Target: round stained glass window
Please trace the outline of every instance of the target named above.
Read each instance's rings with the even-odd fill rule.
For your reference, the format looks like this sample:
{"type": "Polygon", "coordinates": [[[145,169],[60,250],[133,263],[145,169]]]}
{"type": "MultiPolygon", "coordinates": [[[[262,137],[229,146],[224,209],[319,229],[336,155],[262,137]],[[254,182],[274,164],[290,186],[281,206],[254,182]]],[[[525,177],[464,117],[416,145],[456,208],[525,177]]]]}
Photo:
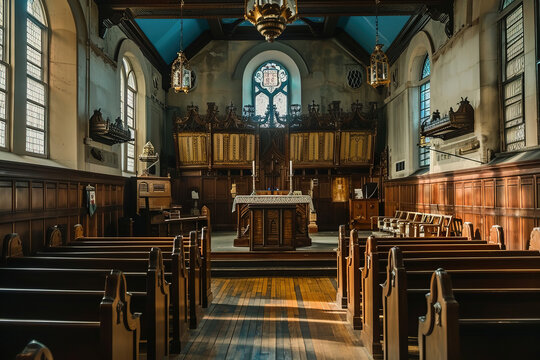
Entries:
{"type": "Polygon", "coordinates": [[[347,77],[347,82],[349,86],[353,89],[357,89],[360,88],[363,82],[363,75],[360,69],[353,69],[348,72],[347,77]]]}

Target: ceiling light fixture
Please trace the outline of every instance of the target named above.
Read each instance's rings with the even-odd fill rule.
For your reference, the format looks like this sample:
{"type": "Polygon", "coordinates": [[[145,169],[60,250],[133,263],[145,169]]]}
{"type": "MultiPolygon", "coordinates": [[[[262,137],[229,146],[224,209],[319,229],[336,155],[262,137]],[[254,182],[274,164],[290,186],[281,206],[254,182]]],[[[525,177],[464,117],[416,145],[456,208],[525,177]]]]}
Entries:
{"type": "Polygon", "coordinates": [[[180,42],[180,51],[178,52],[178,56],[172,65],[171,72],[171,86],[176,93],[182,92],[187,94],[190,90],[192,86],[192,72],[188,61],[183,51],[183,14],[184,0],[181,0],[181,12],[180,19],[181,23],[180,42]]]}
{"type": "Polygon", "coordinates": [[[368,82],[372,87],[376,88],[380,86],[387,86],[390,84],[389,69],[389,61],[387,56],[382,49],[384,45],[379,43],[379,31],[378,8],[380,0],[375,0],[376,6],[376,35],[375,48],[373,52],[370,57],[370,65],[367,70],[368,70],[368,82]]]}
{"type": "Polygon", "coordinates": [[[245,19],[251,22],[256,28],[265,38],[269,42],[273,42],[285,29],[286,25],[295,21],[298,17],[297,0],[245,0],[245,19]]]}

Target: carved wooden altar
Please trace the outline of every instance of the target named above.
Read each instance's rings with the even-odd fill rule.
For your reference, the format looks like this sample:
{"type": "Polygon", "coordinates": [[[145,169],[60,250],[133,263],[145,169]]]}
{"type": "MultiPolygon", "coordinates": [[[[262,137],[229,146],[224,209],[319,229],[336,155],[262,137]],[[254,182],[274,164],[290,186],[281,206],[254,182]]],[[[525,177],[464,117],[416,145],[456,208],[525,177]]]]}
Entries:
{"type": "Polygon", "coordinates": [[[237,196],[233,204],[233,209],[237,214],[237,236],[234,241],[234,246],[241,247],[248,247],[252,250],[290,250],[311,245],[311,239],[308,233],[309,215],[313,208],[310,196],[300,195],[250,195],[248,196],[237,196]]]}

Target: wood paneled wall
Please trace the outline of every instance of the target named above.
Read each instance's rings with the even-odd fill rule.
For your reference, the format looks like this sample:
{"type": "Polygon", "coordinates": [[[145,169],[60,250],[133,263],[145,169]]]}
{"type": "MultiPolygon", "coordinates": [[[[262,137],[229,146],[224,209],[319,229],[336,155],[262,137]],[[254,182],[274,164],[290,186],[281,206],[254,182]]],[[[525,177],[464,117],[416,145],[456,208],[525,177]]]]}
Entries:
{"type": "Polygon", "coordinates": [[[528,241],[533,227],[540,225],[540,161],[528,161],[524,162],[482,167],[469,170],[413,177],[397,180],[390,180],[385,183],[385,215],[393,215],[396,209],[402,210],[454,214],[465,221],[472,222],[478,235],[483,237],[489,234],[490,226],[497,224],[503,226],[508,249],[525,249],[528,245],[528,241]]]}
{"type": "MultiPolygon", "coordinates": [[[[200,171],[184,172],[179,178],[172,179],[172,189],[173,203],[182,204],[182,214],[188,214],[192,206],[191,195],[191,190],[197,189],[200,195],[199,208],[205,205],[209,207],[212,214],[213,230],[236,230],[236,213],[231,212],[233,200],[231,193],[232,183],[236,184],[237,195],[246,195],[252,193],[252,177],[247,175],[205,175],[200,171]]],[[[303,194],[309,194],[312,177],[318,179],[319,185],[314,188],[313,201],[317,213],[319,230],[337,231],[340,224],[348,223],[348,202],[332,202],[332,178],[336,176],[343,177],[348,177],[351,190],[360,187],[371,180],[366,173],[334,175],[326,172],[321,173],[294,177],[294,190],[301,190],[303,194]]],[[[257,190],[263,190],[263,184],[257,183],[257,190]]]]}
{"type": "Polygon", "coordinates": [[[0,241],[7,233],[15,232],[19,234],[23,243],[25,254],[30,254],[44,247],[47,230],[50,226],[59,225],[65,238],[73,238],[73,225],[80,223],[84,226],[84,232],[90,236],[117,235],[118,218],[123,216],[124,192],[127,179],[120,177],[110,176],[51,167],[0,161],[0,241]],[[97,210],[92,217],[89,216],[86,205],[85,187],[89,184],[95,187],[97,210]]]}

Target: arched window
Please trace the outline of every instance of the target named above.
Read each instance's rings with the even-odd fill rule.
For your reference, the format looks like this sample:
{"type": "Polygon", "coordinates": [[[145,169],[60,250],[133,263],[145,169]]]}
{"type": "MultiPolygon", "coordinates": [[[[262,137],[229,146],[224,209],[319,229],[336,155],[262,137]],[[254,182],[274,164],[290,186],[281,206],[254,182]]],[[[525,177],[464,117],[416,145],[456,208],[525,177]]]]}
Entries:
{"type": "Polygon", "coordinates": [[[7,140],[8,130],[7,126],[8,108],[8,89],[7,87],[8,71],[6,39],[8,35],[7,26],[7,17],[6,0],[0,0],[0,148],[7,149],[7,140]]]}
{"type": "Polygon", "coordinates": [[[271,110],[275,108],[275,112],[281,117],[288,115],[289,103],[289,71],[282,65],[275,61],[267,61],[257,68],[253,76],[253,102],[255,105],[255,115],[265,118],[264,122],[260,125],[263,127],[279,127],[281,126],[275,117],[276,114],[271,110]]]}
{"type": "MultiPolygon", "coordinates": [[[[429,55],[426,55],[425,59],[423,63],[421,71],[420,78],[421,83],[419,93],[419,116],[420,126],[424,122],[430,118],[430,83],[429,79],[431,72],[429,55]]],[[[430,151],[429,147],[420,147],[419,150],[419,167],[428,167],[430,164],[430,151]]],[[[426,138],[426,142],[430,142],[428,138],[426,138]]]]}
{"type": "MultiPolygon", "coordinates": [[[[124,123],[130,130],[132,139],[136,139],[136,107],[137,83],[133,69],[128,59],[124,57],[121,74],[121,118],[124,123]]],[[[124,170],[128,172],[135,172],[135,148],[136,150],[135,140],[125,143],[124,154],[124,170]]]]}
{"type": "Polygon", "coordinates": [[[526,147],[525,138],[524,93],[524,74],[525,66],[524,37],[523,4],[518,2],[513,7],[514,0],[504,0],[502,6],[503,11],[506,10],[507,14],[502,20],[502,37],[502,76],[503,120],[504,132],[503,147],[508,151],[518,150],[526,147]]]}
{"type": "Polygon", "coordinates": [[[47,122],[48,86],[47,58],[48,30],[44,7],[41,0],[27,0],[27,42],[26,46],[27,60],[27,79],[26,144],[26,151],[32,153],[42,155],[46,155],[47,130],[48,126],[47,122]]]}

